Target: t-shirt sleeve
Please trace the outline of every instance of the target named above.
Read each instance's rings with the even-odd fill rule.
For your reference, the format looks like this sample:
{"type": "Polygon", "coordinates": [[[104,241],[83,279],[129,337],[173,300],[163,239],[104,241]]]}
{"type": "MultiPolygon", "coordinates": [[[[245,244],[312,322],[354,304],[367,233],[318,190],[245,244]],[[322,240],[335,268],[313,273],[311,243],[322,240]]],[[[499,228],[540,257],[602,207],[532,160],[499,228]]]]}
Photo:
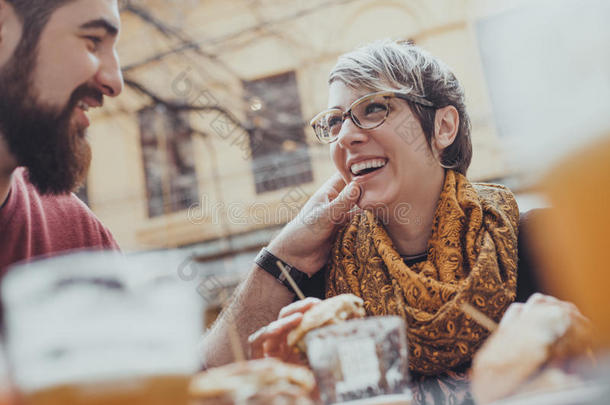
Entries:
{"type": "Polygon", "coordinates": [[[78,239],[82,239],[78,243],[90,248],[108,250],[120,250],[119,246],[111,232],[91,210],[88,206],[73,194],[69,196],[68,205],[79,208],[73,211],[79,212],[78,216],[78,220],[81,224],[81,229],[78,233],[78,239]]]}
{"type": "Polygon", "coordinates": [[[100,222],[102,245],[103,249],[108,250],[115,250],[120,251],[120,247],[114,238],[112,234],[109,229],[100,222]]]}
{"type": "Polygon", "coordinates": [[[18,168],[12,175],[10,194],[0,212],[0,273],[10,265],[37,257],[45,257],[80,250],[120,250],[119,246],[111,232],[81,200],[73,194],[55,195],[40,195],[33,185],[28,182],[23,168],[18,168]]]}

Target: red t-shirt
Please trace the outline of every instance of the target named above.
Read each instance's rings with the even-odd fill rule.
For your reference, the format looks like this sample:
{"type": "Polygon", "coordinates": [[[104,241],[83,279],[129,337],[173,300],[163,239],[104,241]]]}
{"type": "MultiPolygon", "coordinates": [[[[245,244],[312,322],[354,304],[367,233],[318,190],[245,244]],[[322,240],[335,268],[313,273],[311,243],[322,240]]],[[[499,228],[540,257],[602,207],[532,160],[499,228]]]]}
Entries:
{"type": "Polygon", "coordinates": [[[88,207],[73,194],[57,196],[41,196],[34,187],[24,178],[25,168],[18,168],[13,173],[9,196],[0,210],[0,275],[3,275],[9,265],[38,256],[47,255],[78,249],[120,249],[110,232],[91,211],[88,207]]]}

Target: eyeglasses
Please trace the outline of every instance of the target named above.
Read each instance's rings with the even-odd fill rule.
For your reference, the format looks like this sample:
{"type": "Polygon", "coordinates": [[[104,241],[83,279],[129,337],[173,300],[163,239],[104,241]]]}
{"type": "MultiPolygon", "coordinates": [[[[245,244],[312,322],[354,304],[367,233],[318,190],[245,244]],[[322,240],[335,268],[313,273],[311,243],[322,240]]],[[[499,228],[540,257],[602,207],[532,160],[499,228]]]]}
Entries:
{"type": "Polygon", "coordinates": [[[358,127],[362,129],[368,130],[376,128],[383,124],[389,115],[390,111],[389,103],[392,98],[398,98],[409,101],[428,107],[434,107],[434,104],[425,98],[408,93],[388,91],[381,91],[364,96],[353,102],[347,111],[345,112],[338,108],[334,108],[323,111],[315,116],[310,123],[319,141],[323,143],[331,143],[337,140],[340,131],[343,123],[347,117],[350,117],[353,123],[358,127]]]}

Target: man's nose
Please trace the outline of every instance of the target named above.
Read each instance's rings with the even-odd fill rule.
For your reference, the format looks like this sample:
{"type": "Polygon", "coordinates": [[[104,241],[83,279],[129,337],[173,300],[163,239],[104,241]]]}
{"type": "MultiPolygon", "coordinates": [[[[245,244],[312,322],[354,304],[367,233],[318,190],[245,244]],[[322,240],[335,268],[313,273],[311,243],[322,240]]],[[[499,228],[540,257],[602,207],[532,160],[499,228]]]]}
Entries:
{"type": "Polygon", "coordinates": [[[97,75],[97,82],[105,96],[116,97],[122,92],[124,84],[118,56],[114,50],[113,52],[101,60],[99,69],[97,75]]]}

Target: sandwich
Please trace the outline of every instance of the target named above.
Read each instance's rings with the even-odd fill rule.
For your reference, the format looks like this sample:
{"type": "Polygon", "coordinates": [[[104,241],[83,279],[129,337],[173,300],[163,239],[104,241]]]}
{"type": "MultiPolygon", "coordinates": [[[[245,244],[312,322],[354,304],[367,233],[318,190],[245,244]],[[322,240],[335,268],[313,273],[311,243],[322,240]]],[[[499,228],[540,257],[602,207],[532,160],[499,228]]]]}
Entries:
{"type": "Polygon", "coordinates": [[[202,405],[234,405],[238,404],[257,405],[314,405],[313,397],[315,390],[315,380],[310,370],[305,367],[286,363],[273,358],[261,359],[234,363],[202,372],[192,378],[189,388],[189,395],[193,404],[202,405]]]}
{"type": "Polygon", "coordinates": [[[362,318],[366,315],[362,299],[352,294],[342,294],[322,301],[304,314],[301,323],[287,335],[287,343],[290,347],[294,347],[304,353],[306,352],[306,347],[304,343],[304,338],[307,333],[315,329],[340,323],[351,319],[362,318]]]}

